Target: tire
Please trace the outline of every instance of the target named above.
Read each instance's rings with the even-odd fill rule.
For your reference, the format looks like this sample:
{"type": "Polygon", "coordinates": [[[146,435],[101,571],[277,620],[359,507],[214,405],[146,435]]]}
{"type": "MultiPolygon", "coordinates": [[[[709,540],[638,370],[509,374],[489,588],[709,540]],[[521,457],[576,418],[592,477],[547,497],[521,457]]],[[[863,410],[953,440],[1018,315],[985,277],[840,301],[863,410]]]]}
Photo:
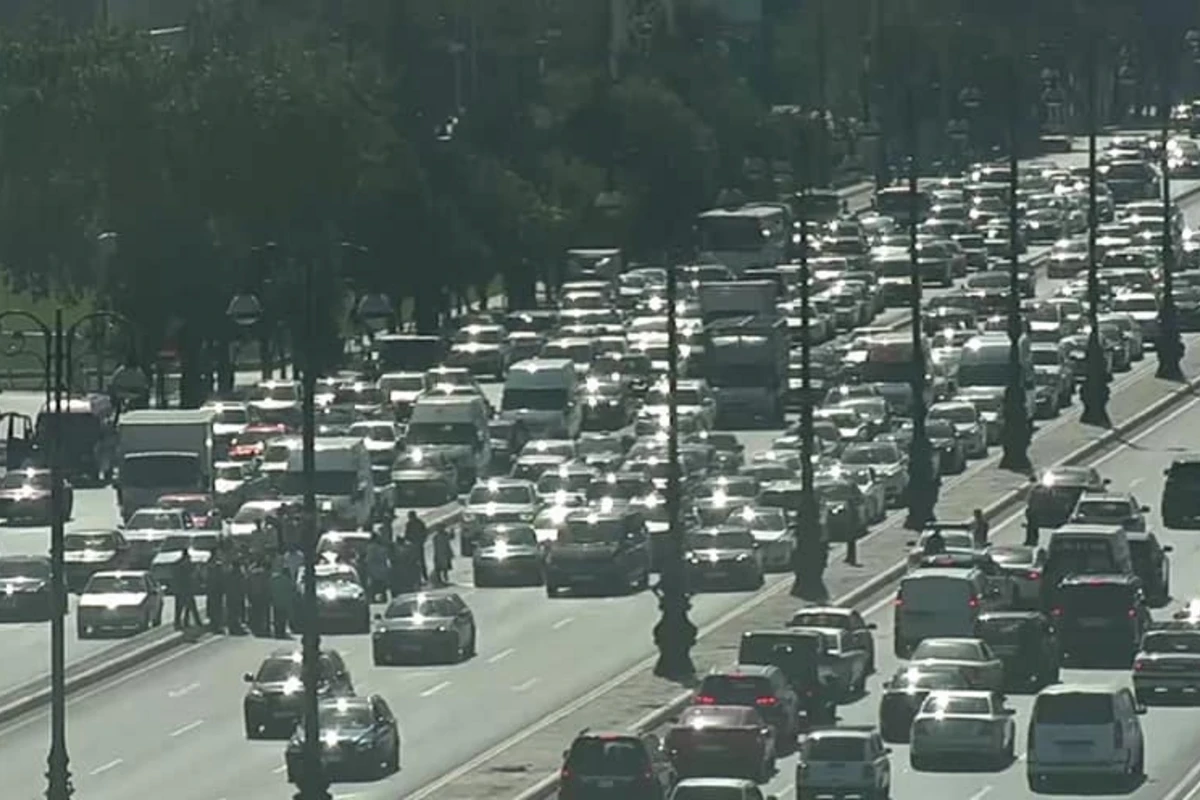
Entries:
{"type": "Polygon", "coordinates": [[[472,658],[477,656],[477,630],[473,629],[467,650],[466,655],[467,658],[472,658]]]}
{"type": "Polygon", "coordinates": [[[485,573],[476,571],[473,576],[473,583],[476,588],[489,588],[491,585],[488,578],[485,573]]]}

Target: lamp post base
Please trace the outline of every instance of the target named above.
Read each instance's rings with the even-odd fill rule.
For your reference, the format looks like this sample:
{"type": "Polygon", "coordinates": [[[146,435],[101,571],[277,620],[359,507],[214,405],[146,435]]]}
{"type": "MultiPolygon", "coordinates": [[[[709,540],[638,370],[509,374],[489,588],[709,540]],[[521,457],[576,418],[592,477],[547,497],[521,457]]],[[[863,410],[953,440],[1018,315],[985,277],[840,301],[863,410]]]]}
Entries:
{"type": "Polygon", "coordinates": [[[926,442],[923,447],[914,443],[912,450],[910,479],[908,489],[908,512],[904,525],[906,529],[916,531],[924,530],[927,525],[935,520],[934,510],[936,505],[938,493],[938,479],[933,469],[932,459],[933,455],[931,446],[926,442]]]}
{"type": "Polygon", "coordinates": [[[1184,354],[1184,346],[1177,331],[1165,330],[1156,343],[1157,348],[1158,366],[1156,372],[1156,378],[1177,382],[1185,380],[1180,363],[1184,354]]]}
{"type": "Polygon", "coordinates": [[[52,746],[47,761],[47,788],[45,794],[46,800],[71,800],[74,790],[65,745],[55,742],[52,746]]]}
{"type": "Polygon", "coordinates": [[[1028,449],[1031,438],[1031,426],[1026,414],[1023,398],[1020,407],[1010,410],[1006,409],[1006,413],[1012,413],[1006,419],[1012,421],[1006,423],[1002,436],[1003,453],[999,465],[1000,469],[1028,474],[1032,469],[1032,464],[1028,454],[1028,449]]]}
{"type": "Polygon", "coordinates": [[[689,618],[690,600],[680,593],[668,592],[662,595],[660,601],[661,616],[652,633],[660,654],[654,669],[654,675],[673,680],[687,679],[695,675],[695,668],[689,653],[695,643],[698,631],[689,618]]]}
{"type": "Polygon", "coordinates": [[[1098,380],[1088,380],[1082,388],[1081,393],[1083,408],[1080,418],[1081,423],[1086,425],[1107,428],[1112,428],[1112,423],[1106,408],[1109,395],[1109,388],[1105,382],[1098,380]]]}

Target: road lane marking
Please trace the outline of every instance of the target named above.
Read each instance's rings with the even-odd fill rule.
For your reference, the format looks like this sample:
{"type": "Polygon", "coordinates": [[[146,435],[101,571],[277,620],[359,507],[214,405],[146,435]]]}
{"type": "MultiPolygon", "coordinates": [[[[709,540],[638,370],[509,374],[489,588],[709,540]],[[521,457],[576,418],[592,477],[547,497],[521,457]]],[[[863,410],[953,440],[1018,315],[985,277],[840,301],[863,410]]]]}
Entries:
{"type": "Polygon", "coordinates": [[[519,693],[524,692],[533,687],[538,682],[538,678],[534,677],[518,685],[513,687],[513,691],[519,693]]]}
{"type": "Polygon", "coordinates": [[[286,763],[275,768],[272,772],[274,774],[283,774],[286,770],[286,763]]]}
{"type": "Polygon", "coordinates": [[[980,791],[971,796],[970,800],[983,800],[992,790],[994,786],[988,785],[983,787],[980,791]]]}
{"type": "Polygon", "coordinates": [[[512,655],[516,651],[512,648],[508,648],[503,650],[487,659],[487,663],[494,664],[499,662],[512,655]]]}
{"type": "Polygon", "coordinates": [[[451,685],[451,681],[444,681],[420,693],[420,697],[430,697],[442,691],[451,685]]]}
{"type": "Polygon", "coordinates": [[[178,689],[169,691],[168,696],[173,699],[176,699],[184,696],[200,688],[201,684],[198,682],[194,682],[178,689]]]}
{"type": "Polygon", "coordinates": [[[90,776],[96,776],[104,773],[122,764],[124,760],[117,758],[101,766],[94,769],[90,772],[90,776]]]}
{"type": "Polygon", "coordinates": [[[782,788],[775,796],[780,799],[791,796],[795,791],[795,783],[790,783],[782,788]]]}
{"type": "Polygon", "coordinates": [[[557,630],[563,628],[570,624],[574,621],[574,617],[566,617],[561,619],[554,623],[553,622],[552,629],[557,630]]]}
{"type": "Polygon", "coordinates": [[[182,735],[201,726],[205,721],[201,719],[198,719],[184,725],[170,733],[170,736],[174,738],[182,735]]]}

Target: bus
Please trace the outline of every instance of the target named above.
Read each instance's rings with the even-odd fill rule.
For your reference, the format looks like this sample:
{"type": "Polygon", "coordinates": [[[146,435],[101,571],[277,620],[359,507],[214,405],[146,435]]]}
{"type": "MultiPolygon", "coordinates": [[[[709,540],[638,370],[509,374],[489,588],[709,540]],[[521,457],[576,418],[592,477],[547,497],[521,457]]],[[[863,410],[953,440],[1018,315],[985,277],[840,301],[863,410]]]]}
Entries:
{"type": "Polygon", "coordinates": [[[765,203],[748,205],[731,209],[714,209],[699,214],[696,223],[697,242],[701,261],[709,261],[726,266],[739,278],[747,268],[773,267],[786,262],[792,234],[791,215],[786,205],[765,203]]]}

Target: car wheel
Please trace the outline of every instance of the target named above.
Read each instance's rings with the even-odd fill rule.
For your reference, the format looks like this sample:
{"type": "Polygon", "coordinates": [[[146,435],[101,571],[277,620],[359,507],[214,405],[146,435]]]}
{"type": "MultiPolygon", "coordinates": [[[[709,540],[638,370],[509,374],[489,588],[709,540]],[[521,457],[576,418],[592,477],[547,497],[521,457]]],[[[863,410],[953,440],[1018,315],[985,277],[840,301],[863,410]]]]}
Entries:
{"type": "Polygon", "coordinates": [[[258,740],[266,738],[263,731],[260,730],[258,726],[253,724],[251,720],[247,719],[245,722],[245,735],[247,740],[258,740]]]}
{"type": "Polygon", "coordinates": [[[488,588],[490,585],[487,577],[485,573],[479,571],[475,571],[473,577],[473,583],[476,588],[488,588]]]}
{"type": "Polygon", "coordinates": [[[383,653],[376,649],[372,649],[372,660],[374,667],[391,666],[391,660],[383,653]]]}
{"type": "Polygon", "coordinates": [[[477,630],[473,628],[472,631],[466,655],[469,658],[477,656],[477,630]]]}

